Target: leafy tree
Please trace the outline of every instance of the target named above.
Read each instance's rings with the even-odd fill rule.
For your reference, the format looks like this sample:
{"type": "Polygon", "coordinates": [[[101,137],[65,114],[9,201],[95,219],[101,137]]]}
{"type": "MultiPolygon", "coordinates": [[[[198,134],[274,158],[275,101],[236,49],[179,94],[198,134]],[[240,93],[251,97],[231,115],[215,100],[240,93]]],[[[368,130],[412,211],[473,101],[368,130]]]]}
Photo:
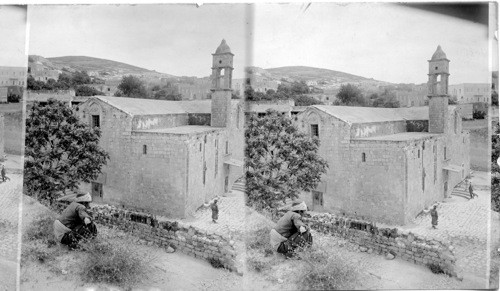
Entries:
{"type": "Polygon", "coordinates": [[[379,95],[376,93],[371,95],[370,98],[372,101],[372,106],[375,107],[396,108],[400,107],[400,103],[399,102],[396,98],[396,96],[393,92],[386,89],[383,93],[379,95]]]}
{"type": "Polygon", "coordinates": [[[496,122],[494,128],[494,133],[492,136],[492,146],[491,165],[492,177],[491,181],[492,185],[491,190],[491,196],[492,210],[496,211],[500,211],[500,168],[497,162],[500,157],[500,129],[499,124],[500,123],[496,122]]]}
{"type": "Polygon", "coordinates": [[[294,98],[296,107],[297,106],[308,106],[322,104],[320,105],[324,104],[320,101],[312,97],[304,95],[299,95],[294,98]]]}
{"type": "Polygon", "coordinates": [[[71,75],[65,72],[64,72],[59,75],[56,87],[59,89],[64,90],[65,90],[69,89],[72,85],[73,84],[72,77],[71,75]]]}
{"type": "Polygon", "coordinates": [[[293,96],[294,95],[306,94],[310,93],[309,88],[305,81],[301,81],[299,82],[293,82],[291,85],[290,92],[291,90],[293,96]]]}
{"type": "Polygon", "coordinates": [[[88,96],[105,95],[104,93],[94,88],[87,85],[79,85],[81,86],[77,86],[75,90],[75,95],[78,96],[88,96]]]}
{"type": "Polygon", "coordinates": [[[351,84],[347,84],[345,85],[341,85],[341,87],[339,91],[336,96],[338,101],[339,105],[354,106],[365,106],[367,102],[366,101],[360,89],[355,86],[351,84]]]}
{"type": "Polygon", "coordinates": [[[88,75],[86,71],[78,71],[74,73],[72,77],[72,85],[75,86],[87,84],[89,84],[91,83],[91,79],[89,75],[88,75]]]}
{"type": "Polygon", "coordinates": [[[47,82],[44,83],[43,89],[48,90],[54,90],[55,88],[56,82],[57,84],[56,80],[55,80],[51,78],[52,79],[48,79],[47,82]]]}
{"type": "Polygon", "coordinates": [[[30,75],[27,79],[27,89],[30,90],[36,91],[43,90],[45,84],[43,83],[45,82],[37,81],[30,75]]]}
{"type": "Polygon", "coordinates": [[[54,201],[56,192],[68,189],[76,189],[80,182],[89,182],[94,179],[101,173],[101,167],[105,165],[110,156],[98,145],[101,134],[99,128],[91,128],[76,117],[71,109],[62,102],[49,98],[47,105],[42,106],[36,101],[29,112],[26,123],[24,182],[29,195],[33,195],[42,200],[54,201]]]}
{"type": "Polygon", "coordinates": [[[182,99],[182,95],[180,94],[175,94],[172,93],[168,94],[165,98],[165,100],[176,101],[181,101],[182,99]]]}
{"type": "Polygon", "coordinates": [[[319,140],[299,131],[292,123],[291,119],[274,110],[268,110],[265,115],[260,117],[256,114],[250,115],[245,134],[247,145],[245,149],[245,162],[248,199],[247,203],[259,209],[274,209],[288,198],[297,198],[301,190],[309,191],[315,188],[328,167],[327,162],[318,155],[319,140]]]}
{"type": "Polygon", "coordinates": [[[121,96],[127,97],[140,98],[147,98],[148,96],[147,91],[142,81],[138,78],[134,76],[130,75],[129,76],[125,76],[123,77],[121,82],[118,86],[118,88],[121,92],[120,91],[121,96]]]}

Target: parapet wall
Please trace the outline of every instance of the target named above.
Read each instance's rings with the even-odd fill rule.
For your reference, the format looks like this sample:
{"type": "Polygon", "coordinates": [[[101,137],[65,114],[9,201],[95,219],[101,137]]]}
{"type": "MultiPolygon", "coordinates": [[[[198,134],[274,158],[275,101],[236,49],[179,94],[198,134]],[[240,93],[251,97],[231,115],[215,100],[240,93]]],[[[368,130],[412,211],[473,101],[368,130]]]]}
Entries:
{"type": "Polygon", "coordinates": [[[237,271],[235,262],[236,260],[236,252],[234,246],[234,242],[220,235],[212,233],[173,221],[159,221],[149,214],[122,209],[107,205],[93,205],[92,210],[94,220],[98,223],[117,228],[128,233],[136,236],[146,241],[151,244],[164,248],[171,246],[184,253],[191,256],[207,260],[214,259],[218,260],[228,269],[232,271],[237,271]]]}
{"type": "Polygon", "coordinates": [[[439,265],[446,274],[456,277],[455,265],[456,259],[451,245],[437,240],[419,236],[407,231],[395,228],[380,228],[370,222],[344,217],[337,217],[334,215],[325,213],[303,218],[303,221],[308,224],[311,228],[324,233],[345,238],[354,243],[360,246],[363,251],[372,250],[381,254],[390,253],[395,256],[410,262],[421,265],[426,265],[430,264],[439,265]]]}

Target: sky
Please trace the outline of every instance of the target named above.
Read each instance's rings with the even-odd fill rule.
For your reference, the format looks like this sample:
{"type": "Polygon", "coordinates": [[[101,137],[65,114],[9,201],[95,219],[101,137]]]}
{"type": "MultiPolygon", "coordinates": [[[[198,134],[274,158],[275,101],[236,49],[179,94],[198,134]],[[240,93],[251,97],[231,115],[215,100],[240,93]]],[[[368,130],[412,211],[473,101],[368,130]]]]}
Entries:
{"type": "Polygon", "coordinates": [[[211,75],[212,55],[224,38],[235,56],[233,78],[243,78],[246,53],[246,5],[203,5],[198,8],[194,5],[171,5],[89,5],[30,6],[29,13],[30,27],[30,46],[29,53],[46,57],[71,56],[87,56],[117,61],[144,68],[178,76],[191,76],[203,77],[211,75]]]}
{"type": "Polygon", "coordinates": [[[0,6],[0,66],[27,67],[26,44],[26,6],[0,6]]]}
{"type": "Polygon", "coordinates": [[[460,19],[421,10],[389,4],[375,3],[345,3],[341,4],[329,3],[312,3],[307,9],[307,4],[260,4],[255,7],[253,39],[253,64],[258,67],[269,68],[288,66],[307,66],[331,69],[378,80],[396,83],[427,83],[428,61],[439,44],[450,61],[450,84],[465,83],[487,83],[489,79],[487,26],[465,21],[460,19]]]}

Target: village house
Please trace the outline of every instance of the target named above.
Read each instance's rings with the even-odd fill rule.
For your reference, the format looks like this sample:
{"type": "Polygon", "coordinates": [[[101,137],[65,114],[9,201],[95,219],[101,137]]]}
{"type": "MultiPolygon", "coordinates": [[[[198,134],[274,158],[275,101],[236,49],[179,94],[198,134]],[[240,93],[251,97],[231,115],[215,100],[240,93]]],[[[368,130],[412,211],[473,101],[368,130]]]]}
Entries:
{"type": "Polygon", "coordinates": [[[309,107],[297,116],[297,124],[302,131],[320,139],[319,154],[328,161],[329,169],[316,189],[304,197],[310,208],[314,210],[353,215],[376,221],[401,225],[406,224],[428,206],[451,195],[453,188],[469,174],[470,161],[469,154],[469,132],[462,130],[462,119],[456,106],[448,106],[448,91],[449,61],[439,46],[429,62],[428,96],[430,100],[428,107],[392,108],[376,108],[316,105],[309,107]]]}
{"type": "Polygon", "coordinates": [[[463,84],[450,85],[449,88],[450,94],[455,101],[460,104],[475,103],[490,103],[491,96],[492,86],[491,84],[483,83],[461,83],[463,84]]]}
{"type": "Polygon", "coordinates": [[[0,87],[16,86],[21,87],[25,87],[26,83],[26,68],[24,67],[18,67],[0,66],[0,87]]]}
{"type": "Polygon", "coordinates": [[[47,82],[50,79],[57,81],[62,71],[58,70],[49,69],[44,66],[41,62],[37,61],[38,62],[29,62],[28,67],[28,74],[32,77],[37,81],[47,82]]]}
{"type": "Polygon", "coordinates": [[[100,145],[111,155],[99,178],[89,184],[82,184],[81,189],[92,193],[94,201],[113,204],[165,216],[181,218],[187,217],[206,201],[231,190],[233,182],[243,175],[244,123],[243,105],[240,100],[231,100],[231,83],[233,67],[233,54],[224,40],[213,55],[212,80],[212,98],[208,100],[182,101],[171,101],[103,96],[95,96],[90,98],[75,109],[80,118],[94,127],[99,127],[102,133],[100,145]]]}

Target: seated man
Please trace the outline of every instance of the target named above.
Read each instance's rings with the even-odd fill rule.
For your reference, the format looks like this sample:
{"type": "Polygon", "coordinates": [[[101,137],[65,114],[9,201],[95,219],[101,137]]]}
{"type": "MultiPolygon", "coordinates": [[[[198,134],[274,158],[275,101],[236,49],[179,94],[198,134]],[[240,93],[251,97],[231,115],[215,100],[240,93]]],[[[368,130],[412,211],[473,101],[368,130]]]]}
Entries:
{"type": "Polygon", "coordinates": [[[303,247],[312,245],[312,236],[306,226],[302,221],[301,218],[307,209],[305,202],[300,203],[294,203],[291,208],[277,223],[274,229],[271,230],[270,237],[272,248],[278,252],[283,254],[288,257],[293,256],[295,249],[299,247],[303,247]]]}
{"type": "Polygon", "coordinates": [[[69,246],[70,249],[76,249],[79,241],[84,238],[94,238],[97,234],[97,230],[95,225],[91,220],[90,215],[86,212],[92,199],[90,193],[78,194],[73,202],[65,209],[54,223],[54,233],[57,241],[69,246]]]}

